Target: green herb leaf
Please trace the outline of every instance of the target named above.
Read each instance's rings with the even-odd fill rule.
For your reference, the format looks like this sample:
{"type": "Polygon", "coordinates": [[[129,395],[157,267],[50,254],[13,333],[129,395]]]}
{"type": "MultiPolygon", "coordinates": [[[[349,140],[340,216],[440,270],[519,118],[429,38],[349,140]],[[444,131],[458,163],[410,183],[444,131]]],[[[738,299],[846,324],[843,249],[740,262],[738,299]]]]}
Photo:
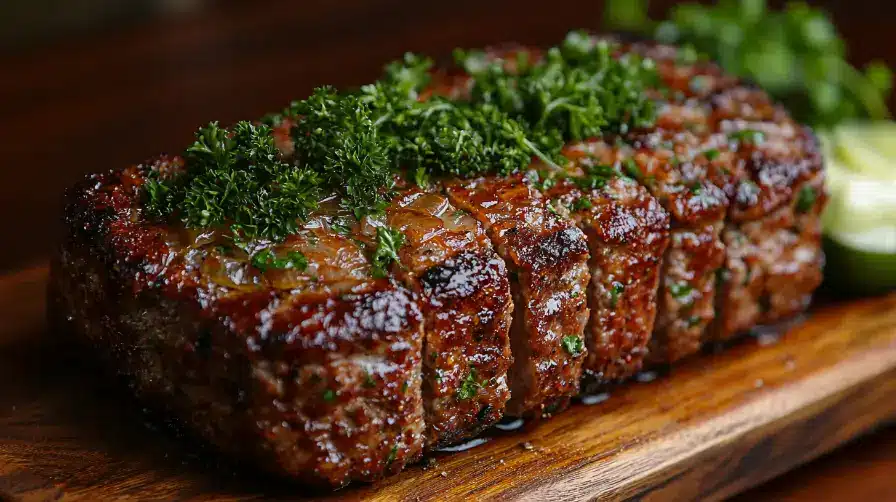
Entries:
{"type": "Polygon", "coordinates": [[[400,231],[382,226],[377,228],[377,246],[371,258],[374,277],[380,278],[384,278],[388,276],[388,268],[391,263],[399,260],[398,252],[404,241],[404,236],[400,231]]]}
{"type": "Polygon", "coordinates": [[[477,373],[474,367],[461,383],[461,385],[456,394],[456,398],[462,401],[472,399],[478,392],[478,390],[481,386],[477,379],[477,373]]]}
{"type": "Polygon", "coordinates": [[[665,43],[686,44],[699,53],[719,62],[726,71],[751,80],[770,93],[776,100],[788,103],[796,119],[817,126],[828,127],[852,118],[882,119],[889,117],[886,99],[892,88],[892,71],[884,65],[874,62],[862,72],[848,63],[845,52],[845,46],[829,16],[822,9],[811,7],[802,2],[789,2],[783,10],[769,10],[766,0],[749,0],[718,2],[713,5],[703,5],[691,2],[677,4],[672,10],[668,21],[656,23],[647,19],[647,2],[627,0],[609,0],[606,5],[606,16],[609,26],[644,33],[665,43]]]}
{"type": "Polygon", "coordinates": [[[579,336],[573,335],[569,335],[563,337],[561,341],[561,345],[568,354],[574,357],[578,356],[583,353],[584,349],[584,340],[579,336]]]}
{"type": "Polygon", "coordinates": [[[146,207],[150,214],[161,218],[178,217],[190,228],[221,227],[229,226],[235,235],[250,239],[259,237],[278,241],[297,230],[299,220],[306,218],[310,211],[316,208],[320,181],[312,170],[292,166],[281,160],[269,127],[240,121],[231,129],[226,129],[213,122],[197,131],[195,143],[185,152],[186,171],[163,180],[160,176],[152,177],[146,187],[147,200],[146,207]]]}
{"type": "Polygon", "coordinates": [[[593,205],[590,199],[584,196],[577,199],[573,204],[572,208],[574,211],[578,211],[590,209],[594,206],[593,205]]]}
{"type": "Polygon", "coordinates": [[[294,116],[300,117],[292,131],[298,163],[300,167],[318,172],[325,182],[343,195],[342,205],[352,211],[359,219],[365,215],[380,212],[386,205],[386,195],[394,184],[391,161],[389,157],[389,140],[381,137],[369,105],[357,96],[349,95],[339,96],[332,88],[318,88],[307,100],[293,103],[289,112],[294,116]]]}
{"type": "Polygon", "coordinates": [[[625,287],[622,283],[615,281],[612,284],[612,288],[610,292],[611,296],[610,304],[611,308],[615,308],[621,295],[624,291],[625,287]]]}
{"type": "Polygon", "coordinates": [[[251,262],[253,266],[264,272],[270,269],[295,269],[301,271],[307,270],[308,260],[301,252],[295,251],[288,251],[285,257],[277,257],[274,252],[269,249],[264,249],[252,255],[251,262]]]}
{"type": "Polygon", "coordinates": [[[745,143],[757,145],[762,143],[766,136],[760,131],[748,129],[742,129],[744,130],[735,131],[728,134],[728,138],[733,141],[737,141],[745,143]]]}
{"type": "Polygon", "coordinates": [[[796,210],[800,213],[806,213],[810,211],[815,204],[817,197],[815,189],[809,185],[804,185],[798,193],[796,204],[796,210]]]}
{"type": "Polygon", "coordinates": [[[625,132],[633,128],[651,125],[655,117],[655,105],[643,91],[657,85],[656,72],[652,61],[631,55],[619,59],[611,56],[612,45],[605,41],[596,41],[583,32],[571,32],[560,46],[549,49],[543,61],[533,64],[517,65],[515,72],[510,72],[501,61],[487,61],[480,52],[456,53],[456,62],[473,76],[471,98],[474,103],[493,105],[525,124],[542,150],[556,151],[563,141],[574,141],[600,136],[605,130],[625,132]]]}

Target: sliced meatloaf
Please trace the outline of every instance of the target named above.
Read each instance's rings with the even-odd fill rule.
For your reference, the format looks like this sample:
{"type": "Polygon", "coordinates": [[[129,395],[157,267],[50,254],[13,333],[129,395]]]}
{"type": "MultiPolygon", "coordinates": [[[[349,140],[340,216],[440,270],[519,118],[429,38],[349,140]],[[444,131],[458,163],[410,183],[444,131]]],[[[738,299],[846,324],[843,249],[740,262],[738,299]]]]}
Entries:
{"type": "MultiPolygon", "coordinates": [[[[424,320],[423,385],[427,448],[436,448],[469,439],[502,418],[511,392],[507,374],[512,360],[509,336],[513,306],[505,263],[496,253],[481,223],[451,203],[438,186],[419,188],[399,175],[396,179],[397,194],[386,207],[383,215],[366,217],[360,222],[338,205],[331,205],[326,221],[331,228],[340,228],[365,244],[370,253],[376,248],[377,228],[384,226],[401,232],[403,240],[398,252],[399,259],[389,270],[400,282],[417,294],[424,320]]],[[[285,119],[273,130],[278,148],[286,159],[295,151],[290,135],[291,120],[285,119]]]]}
{"type": "Polygon", "coordinates": [[[513,356],[511,371],[511,398],[507,407],[508,414],[532,416],[550,415],[566,407],[570,399],[578,393],[586,351],[584,332],[589,313],[586,298],[586,292],[589,280],[587,243],[584,235],[575,225],[550,211],[544,198],[520,174],[504,178],[489,177],[445,182],[445,191],[452,203],[467,212],[483,224],[498,254],[505,260],[510,274],[514,305],[511,345],[513,356]]]}
{"type": "Polygon", "coordinates": [[[361,232],[369,242],[375,237],[376,226],[384,224],[403,233],[404,242],[399,251],[399,261],[392,266],[393,274],[418,293],[424,318],[423,387],[427,443],[430,448],[452,444],[471,438],[501,418],[511,393],[507,375],[511,362],[510,330],[513,307],[509,281],[504,261],[496,254],[480,223],[469,214],[452,205],[445,195],[430,189],[403,188],[386,209],[384,219],[366,218],[361,232]]]}
{"type": "MultiPolygon", "coordinates": [[[[662,258],[669,241],[669,215],[649,193],[637,182],[599,164],[579,145],[573,145],[564,153],[572,162],[562,176],[548,182],[544,193],[556,210],[573,220],[586,235],[589,244],[591,284],[587,295],[591,314],[586,332],[588,353],[585,363],[585,389],[591,391],[602,384],[627,379],[641,369],[654,326],[662,258]]],[[[547,171],[537,171],[543,177],[547,171]]]]}
{"type": "MultiPolygon", "coordinates": [[[[723,72],[716,64],[704,61],[686,61],[679,48],[650,42],[625,43],[611,37],[595,37],[613,42],[618,58],[632,52],[655,60],[661,84],[653,94],[659,109],[654,127],[595,138],[576,147],[584,153],[575,157],[614,167],[619,173],[639,180],[671,215],[671,237],[664,257],[649,359],[655,363],[672,362],[697,352],[704,341],[729,338],[761,322],[772,322],[804,309],[821,280],[820,213],[826,200],[821,159],[815,138],[807,128],[798,125],[764,93],[723,72]]],[[[471,80],[465,75],[445,70],[436,72],[432,91],[460,100],[468,97],[471,80]]],[[[528,62],[541,60],[544,51],[513,45],[485,50],[485,57],[501,61],[512,72],[522,52],[528,62]]]]}

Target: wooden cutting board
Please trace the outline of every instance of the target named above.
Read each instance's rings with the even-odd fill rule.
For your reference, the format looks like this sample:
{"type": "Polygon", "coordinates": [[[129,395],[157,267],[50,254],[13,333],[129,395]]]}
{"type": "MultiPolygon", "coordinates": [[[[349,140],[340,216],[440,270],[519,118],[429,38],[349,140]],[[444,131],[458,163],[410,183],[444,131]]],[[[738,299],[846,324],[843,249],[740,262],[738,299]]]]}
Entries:
{"type": "Polygon", "coordinates": [[[896,295],[818,308],[797,324],[746,339],[722,351],[701,356],[659,375],[647,373],[637,381],[610,390],[610,396],[592,395],[557,417],[510,432],[494,431],[484,443],[460,452],[442,454],[395,477],[370,485],[353,487],[334,493],[319,493],[227,463],[191,440],[155,424],[117,383],[110,382],[74,348],[63,346],[45,328],[43,318],[46,268],[38,267],[0,278],[0,495],[21,500],[199,499],[208,501],[319,498],[334,500],[479,500],[485,498],[538,500],[615,499],[722,499],[784,472],[896,417],[896,295]]]}

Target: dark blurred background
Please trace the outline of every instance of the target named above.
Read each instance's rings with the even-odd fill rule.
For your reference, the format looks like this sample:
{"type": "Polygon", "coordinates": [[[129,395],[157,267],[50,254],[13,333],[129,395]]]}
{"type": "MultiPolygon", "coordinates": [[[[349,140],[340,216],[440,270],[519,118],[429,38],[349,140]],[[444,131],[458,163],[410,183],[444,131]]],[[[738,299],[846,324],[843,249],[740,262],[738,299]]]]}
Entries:
{"type": "MultiPolygon", "coordinates": [[[[408,50],[446,57],[455,46],[471,47],[511,40],[537,44],[557,42],[571,27],[599,28],[603,6],[601,1],[463,0],[430,3],[393,0],[292,1],[132,0],[5,0],[0,7],[0,204],[4,220],[3,244],[0,248],[0,270],[9,270],[44,259],[53,245],[63,189],[85,173],[137,162],[161,151],[177,151],[187,144],[195,127],[212,119],[228,122],[280,109],[292,98],[303,97],[316,85],[353,86],[375,78],[382,64],[408,50]]],[[[896,67],[896,39],[893,24],[896,4],[883,0],[818,0],[810,3],[827,7],[850,44],[850,60],[860,64],[877,57],[896,67]]],[[[660,17],[674,1],[654,0],[650,5],[653,16],[660,17]]]]}

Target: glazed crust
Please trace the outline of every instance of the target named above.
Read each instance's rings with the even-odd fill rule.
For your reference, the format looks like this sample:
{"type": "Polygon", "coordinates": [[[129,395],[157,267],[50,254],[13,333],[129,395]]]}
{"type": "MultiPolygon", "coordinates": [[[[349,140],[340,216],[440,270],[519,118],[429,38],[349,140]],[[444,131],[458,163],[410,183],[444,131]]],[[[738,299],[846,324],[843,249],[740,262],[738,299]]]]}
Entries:
{"type": "MultiPolygon", "coordinates": [[[[761,91],[724,73],[713,63],[683,64],[674,46],[614,41],[618,57],[634,52],[655,58],[664,90],[650,91],[659,108],[654,128],[618,132],[566,146],[567,164],[553,186],[536,185],[529,174],[547,167],[534,162],[524,174],[443,180],[428,189],[414,188],[401,181],[384,214],[355,223],[345,235],[332,226],[339,211],[323,207],[282,243],[259,243],[279,254],[296,250],[308,259],[308,267],[263,270],[249,263],[255,249],[237,247],[220,232],[157,224],[143,213],[140,188],[150,171],[164,173],[185,168],[179,157],[161,157],[148,164],[89,177],[67,194],[65,237],[53,265],[49,295],[52,320],[95,349],[114,370],[132,380],[134,391],[221,449],[267,470],[317,485],[338,486],[398,472],[425,451],[471,438],[504,415],[544,417],[563,409],[578,392],[584,375],[587,390],[632,376],[645,362],[663,364],[689,356],[708,340],[722,340],[804,310],[821,279],[820,215],[827,199],[818,140],[761,91]],[[375,277],[369,258],[379,224],[400,230],[406,239],[387,279],[375,277]],[[585,188],[575,180],[601,164],[615,169],[600,185],[585,188]]],[[[470,79],[454,70],[439,68],[425,93],[465,99],[470,79]]],[[[512,69],[521,50],[537,61],[542,51],[510,45],[486,51],[512,69]]],[[[294,153],[287,120],[274,129],[276,144],[285,158],[294,153]]]]}
{"type": "MultiPolygon", "coordinates": [[[[591,277],[588,294],[591,315],[586,332],[588,353],[584,366],[584,389],[591,392],[604,383],[620,381],[632,376],[641,369],[653,329],[656,312],[656,297],[663,255],[669,241],[669,215],[647,191],[634,180],[617,175],[598,188],[584,189],[570,179],[563,179],[545,192],[553,206],[573,220],[587,236],[590,253],[589,265],[591,277]]],[[[574,160],[579,150],[572,148],[566,155],[574,160]]]]}
{"type": "Polygon", "coordinates": [[[160,406],[222,450],[253,459],[259,467],[320,485],[339,486],[354,480],[370,481],[395,472],[421,457],[424,433],[421,382],[422,317],[413,293],[389,281],[370,277],[369,266],[353,242],[318,228],[301,231],[282,245],[302,250],[310,261],[306,273],[292,276],[281,271],[259,274],[236,260],[228,262],[200,237],[186,240],[181,231],[146,222],[140,210],[137,190],[149,169],[177,167],[181,160],[163,158],[153,164],[90,177],[69,193],[66,208],[66,237],[52,271],[50,296],[55,319],[103,354],[114,370],[132,379],[136,394],[160,406]]]}
{"type": "Polygon", "coordinates": [[[586,300],[586,290],[589,282],[587,241],[583,233],[570,222],[550,212],[540,194],[529,185],[522,175],[504,178],[486,177],[477,179],[446,182],[445,191],[452,203],[468,212],[483,224],[497,252],[507,262],[515,305],[511,341],[514,363],[511,369],[511,399],[508,405],[508,414],[534,416],[549,415],[565,408],[571,398],[578,393],[585,350],[572,353],[564,347],[564,337],[582,338],[589,313],[586,300]]]}
{"type": "MultiPolygon", "coordinates": [[[[642,41],[628,42],[612,37],[599,37],[613,42],[617,58],[632,53],[654,59],[664,90],[654,92],[659,112],[653,128],[593,139],[576,146],[593,162],[614,166],[618,171],[638,179],[671,215],[672,236],[664,260],[650,360],[656,363],[672,362],[698,351],[703,341],[730,338],[758,323],[780,319],[804,309],[821,280],[820,213],[827,199],[819,144],[810,130],[798,124],[764,92],[729,75],[712,62],[683,63],[677,47],[642,41]],[[812,207],[798,210],[800,192],[812,188],[812,207]],[[749,275],[749,281],[735,282],[725,283],[726,276],[749,275]],[[756,141],[742,139],[760,133],[756,141]]],[[[437,71],[432,91],[462,100],[469,94],[470,78],[455,71],[437,71]]],[[[488,57],[503,61],[508,70],[513,71],[517,53],[526,52],[530,61],[542,59],[542,50],[510,44],[485,50],[488,57]]],[[[599,253],[592,242],[591,255],[599,253]]]]}
{"type": "Polygon", "coordinates": [[[495,253],[482,225],[468,214],[451,204],[446,196],[432,189],[409,188],[403,190],[386,208],[386,221],[389,226],[402,232],[406,239],[392,272],[419,295],[425,330],[423,392],[426,413],[427,445],[431,448],[449,445],[471,438],[500,419],[510,396],[508,373],[512,360],[509,334],[513,309],[510,286],[504,261],[495,253]]]}

